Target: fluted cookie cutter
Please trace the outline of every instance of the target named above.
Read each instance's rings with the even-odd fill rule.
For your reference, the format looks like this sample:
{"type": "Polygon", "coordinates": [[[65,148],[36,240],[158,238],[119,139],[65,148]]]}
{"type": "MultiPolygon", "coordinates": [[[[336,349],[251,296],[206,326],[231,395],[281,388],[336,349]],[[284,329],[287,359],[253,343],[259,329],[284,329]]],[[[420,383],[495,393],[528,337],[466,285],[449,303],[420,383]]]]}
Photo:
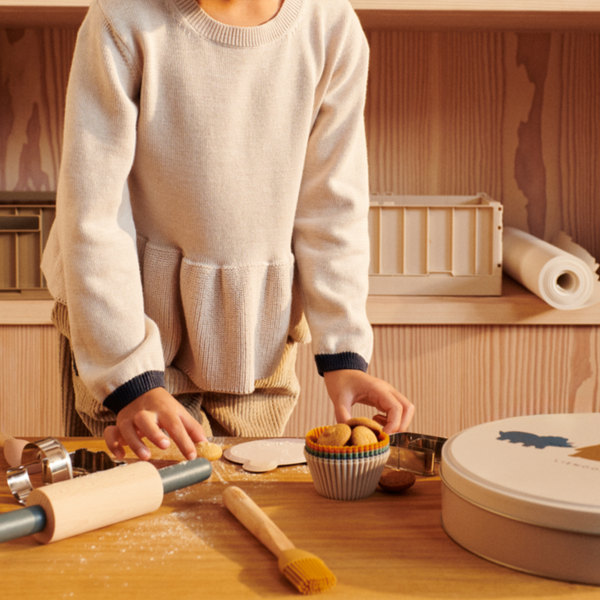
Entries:
{"type": "Polygon", "coordinates": [[[92,451],[82,448],[70,453],[66,449],[56,438],[50,437],[24,445],[22,455],[22,465],[7,470],[7,481],[12,494],[19,503],[25,505],[28,496],[34,488],[31,477],[41,473],[41,483],[46,485],[105,470],[125,464],[125,462],[113,460],[109,455],[102,451],[92,451]]]}
{"type": "Polygon", "coordinates": [[[435,474],[435,463],[441,461],[441,452],[443,444],[447,441],[447,438],[409,432],[405,432],[390,435],[390,455],[387,462],[387,465],[400,469],[412,472],[417,474],[430,476],[435,474]]]}

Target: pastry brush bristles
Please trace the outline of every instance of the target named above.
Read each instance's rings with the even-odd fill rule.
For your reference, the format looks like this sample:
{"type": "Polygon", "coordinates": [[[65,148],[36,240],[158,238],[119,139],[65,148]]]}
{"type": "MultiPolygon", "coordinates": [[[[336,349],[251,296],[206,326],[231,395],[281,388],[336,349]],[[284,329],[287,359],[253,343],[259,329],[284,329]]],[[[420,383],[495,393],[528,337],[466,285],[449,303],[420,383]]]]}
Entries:
{"type": "Polygon", "coordinates": [[[279,568],[283,575],[303,594],[313,594],[328,590],[335,585],[337,581],[335,576],[320,558],[310,553],[295,548],[282,553],[279,559],[279,568]]]}

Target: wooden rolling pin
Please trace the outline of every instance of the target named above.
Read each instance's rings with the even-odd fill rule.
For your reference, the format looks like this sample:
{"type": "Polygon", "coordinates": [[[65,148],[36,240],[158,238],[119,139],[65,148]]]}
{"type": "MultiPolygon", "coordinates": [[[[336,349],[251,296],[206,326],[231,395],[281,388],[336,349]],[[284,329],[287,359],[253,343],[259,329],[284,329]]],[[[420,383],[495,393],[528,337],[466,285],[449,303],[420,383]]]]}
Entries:
{"type": "Polygon", "coordinates": [[[26,508],[0,514],[0,543],[35,533],[35,539],[43,544],[53,542],[152,512],[160,507],[164,494],[204,481],[212,474],[212,464],[205,458],[197,458],[157,470],[151,463],[141,461],[35,489],[28,496],[26,508]]]}

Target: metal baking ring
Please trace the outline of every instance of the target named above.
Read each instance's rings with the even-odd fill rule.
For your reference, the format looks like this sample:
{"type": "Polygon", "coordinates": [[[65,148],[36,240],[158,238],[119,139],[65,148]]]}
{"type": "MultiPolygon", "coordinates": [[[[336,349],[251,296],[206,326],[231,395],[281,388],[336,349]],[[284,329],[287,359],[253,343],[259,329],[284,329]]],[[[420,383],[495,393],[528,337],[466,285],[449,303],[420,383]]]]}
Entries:
{"type": "Polygon", "coordinates": [[[73,473],[70,455],[62,444],[55,438],[50,437],[34,442],[30,442],[24,446],[22,456],[24,464],[18,467],[12,468],[7,471],[7,479],[8,485],[13,495],[20,504],[25,504],[28,496],[33,489],[30,475],[41,471],[43,484],[55,483],[73,478],[73,473]]]}
{"type": "Polygon", "coordinates": [[[441,461],[441,451],[443,444],[447,441],[446,438],[433,436],[417,433],[404,432],[390,435],[390,447],[395,449],[390,456],[388,463],[392,462],[397,464],[396,468],[410,471],[422,475],[435,475],[435,463],[441,461]]]}
{"type": "Polygon", "coordinates": [[[77,477],[90,474],[124,465],[126,462],[113,459],[104,451],[92,451],[85,448],[80,448],[74,451],[69,454],[73,471],[73,477],[77,477]]]}

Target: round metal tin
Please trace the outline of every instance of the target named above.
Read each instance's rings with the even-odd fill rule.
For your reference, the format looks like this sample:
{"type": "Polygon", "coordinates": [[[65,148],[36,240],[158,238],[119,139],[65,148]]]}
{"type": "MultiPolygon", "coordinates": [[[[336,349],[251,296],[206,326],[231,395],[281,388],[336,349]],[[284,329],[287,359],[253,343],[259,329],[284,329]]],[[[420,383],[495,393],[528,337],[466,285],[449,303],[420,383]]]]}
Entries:
{"type": "Polygon", "coordinates": [[[450,438],[443,446],[440,472],[442,480],[442,523],[448,535],[464,548],[489,560],[517,569],[543,576],[582,583],[600,584],[600,432],[600,414],[556,414],[516,417],[487,423],[470,428],[450,438]]]}

